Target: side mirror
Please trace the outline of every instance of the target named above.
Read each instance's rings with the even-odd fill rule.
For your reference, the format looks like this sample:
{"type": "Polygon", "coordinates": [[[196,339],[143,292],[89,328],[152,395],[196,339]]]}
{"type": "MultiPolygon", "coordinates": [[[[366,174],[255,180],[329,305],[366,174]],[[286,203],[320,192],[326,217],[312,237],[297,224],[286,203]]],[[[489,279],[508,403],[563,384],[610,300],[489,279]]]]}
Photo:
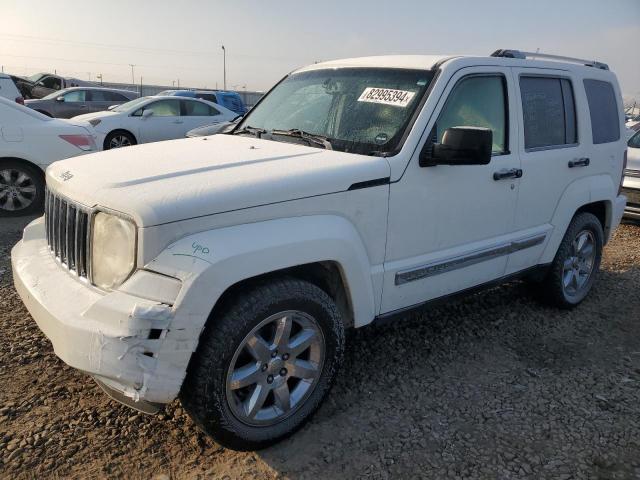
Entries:
{"type": "Polygon", "coordinates": [[[148,109],[143,111],[142,116],[143,118],[147,118],[153,115],[153,110],[150,110],[148,109]]]}
{"type": "Polygon", "coordinates": [[[62,96],[60,96],[56,98],[56,101],[59,102],[64,102],[64,97],[62,96]]]}
{"type": "Polygon", "coordinates": [[[115,109],[117,105],[112,105],[108,107],[107,110],[110,111],[114,109],[114,107],[115,109]]]}
{"type": "Polygon", "coordinates": [[[445,130],[441,143],[427,143],[420,153],[419,164],[422,167],[426,167],[440,165],[485,165],[489,163],[491,159],[492,147],[492,129],[473,127],[453,127],[445,130]]]}

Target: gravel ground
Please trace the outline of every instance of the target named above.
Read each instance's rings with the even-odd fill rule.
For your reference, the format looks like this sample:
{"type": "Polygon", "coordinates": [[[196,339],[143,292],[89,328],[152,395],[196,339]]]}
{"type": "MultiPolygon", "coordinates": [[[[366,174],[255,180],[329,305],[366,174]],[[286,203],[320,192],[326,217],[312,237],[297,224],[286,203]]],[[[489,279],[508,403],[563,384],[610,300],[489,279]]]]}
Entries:
{"type": "Polygon", "coordinates": [[[240,453],[224,450],[200,433],[176,401],[155,417],[139,414],[108,399],[89,377],[67,367],[56,358],[48,341],[38,330],[12,287],[9,254],[26,220],[0,220],[0,478],[66,478],[109,477],[166,479],[173,478],[490,478],[617,479],[640,478],[640,224],[623,224],[605,252],[601,275],[588,300],[570,313],[540,306],[519,281],[416,315],[394,325],[363,328],[350,335],[345,362],[338,382],[322,408],[301,432],[279,445],[257,453],[240,453]]]}

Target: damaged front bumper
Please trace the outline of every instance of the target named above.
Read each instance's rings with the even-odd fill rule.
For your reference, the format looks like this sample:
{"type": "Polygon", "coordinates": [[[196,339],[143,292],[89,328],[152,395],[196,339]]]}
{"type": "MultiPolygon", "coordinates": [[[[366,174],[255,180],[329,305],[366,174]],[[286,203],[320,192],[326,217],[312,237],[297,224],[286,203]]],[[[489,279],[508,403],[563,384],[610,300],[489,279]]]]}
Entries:
{"type": "Polygon", "coordinates": [[[174,313],[173,301],[180,288],[180,281],[144,270],[138,272],[118,291],[104,292],[73,276],[54,259],[46,244],[43,220],[38,218],[26,228],[23,239],[13,248],[11,257],[15,287],[38,326],[51,341],[56,355],[69,365],[92,375],[109,395],[121,402],[147,413],[157,411],[159,404],[170,402],[178,394],[184,375],[184,365],[193,348],[190,344],[178,349],[179,343],[168,341],[167,336],[174,313]],[[164,298],[158,299],[158,290],[164,298]]]}

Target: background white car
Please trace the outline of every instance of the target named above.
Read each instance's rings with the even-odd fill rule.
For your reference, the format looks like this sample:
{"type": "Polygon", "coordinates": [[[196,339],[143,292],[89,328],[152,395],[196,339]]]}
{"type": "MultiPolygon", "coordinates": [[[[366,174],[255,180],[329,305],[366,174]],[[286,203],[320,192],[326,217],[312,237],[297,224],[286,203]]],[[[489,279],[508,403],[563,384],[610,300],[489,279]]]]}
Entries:
{"type": "Polygon", "coordinates": [[[181,97],[154,96],[137,99],[118,106],[108,111],[82,115],[74,117],[75,121],[88,121],[95,129],[97,146],[105,150],[138,144],[173,139],[184,138],[187,132],[197,127],[211,124],[231,121],[239,115],[221,106],[200,99],[181,97]]]}
{"type": "Polygon", "coordinates": [[[4,73],[0,73],[0,96],[21,104],[24,104],[24,100],[19,90],[10,76],[4,73]]]}
{"type": "Polygon", "coordinates": [[[627,203],[625,211],[625,216],[632,219],[640,220],[640,130],[628,141],[627,158],[627,164],[624,173],[624,179],[622,192],[627,198],[627,203]]]}
{"type": "Polygon", "coordinates": [[[96,150],[94,139],[89,129],[65,120],[54,119],[7,99],[0,97],[0,216],[13,216],[34,213],[42,208],[44,197],[45,182],[44,171],[48,165],[55,161],[91,152],[96,150]]]}

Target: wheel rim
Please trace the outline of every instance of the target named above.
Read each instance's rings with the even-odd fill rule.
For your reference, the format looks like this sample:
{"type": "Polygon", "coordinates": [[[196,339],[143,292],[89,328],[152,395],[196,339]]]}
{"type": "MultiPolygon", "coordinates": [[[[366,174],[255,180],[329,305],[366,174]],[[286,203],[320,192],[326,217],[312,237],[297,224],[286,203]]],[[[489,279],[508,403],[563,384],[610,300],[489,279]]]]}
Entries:
{"type": "Polygon", "coordinates": [[[131,146],[131,141],[128,136],[124,135],[116,135],[110,140],[109,145],[109,149],[131,146]]]}
{"type": "Polygon", "coordinates": [[[564,260],[562,280],[564,293],[570,296],[575,296],[581,292],[587,284],[593,271],[596,255],[596,244],[595,237],[591,231],[587,230],[581,230],[572,241],[570,255],[564,260]]]}
{"type": "Polygon", "coordinates": [[[322,372],[325,352],[325,341],[321,330],[313,317],[301,311],[284,311],[271,316],[259,323],[243,340],[235,352],[226,375],[226,389],[227,401],[235,417],[243,423],[254,426],[267,426],[275,424],[290,416],[302,406],[314,389],[322,372]]]}
{"type": "Polygon", "coordinates": [[[0,171],[0,209],[8,211],[14,211],[23,210],[29,207],[35,200],[37,193],[37,188],[33,178],[27,172],[17,169],[4,169],[0,171]]]}

